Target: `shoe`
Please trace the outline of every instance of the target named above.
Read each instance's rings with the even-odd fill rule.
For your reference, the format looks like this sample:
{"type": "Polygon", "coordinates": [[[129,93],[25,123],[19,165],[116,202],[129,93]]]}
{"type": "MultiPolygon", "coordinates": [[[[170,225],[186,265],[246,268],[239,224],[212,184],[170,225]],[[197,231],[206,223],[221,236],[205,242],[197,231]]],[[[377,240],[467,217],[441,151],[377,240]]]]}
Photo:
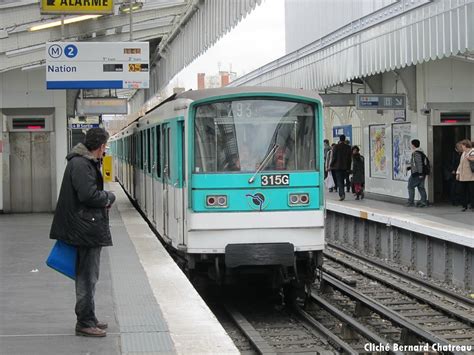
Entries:
{"type": "Polygon", "coordinates": [[[414,203],[410,202],[409,202],[404,205],[407,207],[413,207],[416,205],[414,203]]]}
{"type": "Polygon", "coordinates": [[[359,196],[356,196],[355,200],[359,200],[360,199],[359,196]]]}
{"type": "Polygon", "coordinates": [[[331,188],[330,187],[329,192],[333,192],[333,189],[331,188]]]}
{"type": "Polygon", "coordinates": [[[427,207],[427,204],[422,202],[420,202],[416,204],[416,207],[419,208],[427,207]]]}
{"type": "Polygon", "coordinates": [[[76,328],[75,333],[77,336],[94,337],[105,337],[107,333],[103,330],[96,327],[89,327],[87,328],[76,328]]]}
{"type": "Polygon", "coordinates": [[[360,199],[362,200],[364,197],[364,192],[361,192],[360,199]]]}
{"type": "Polygon", "coordinates": [[[96,325],[96,327],[103,330],[108,328],[108,323],[104,322],[102,322],[98,321],[96,325]]]}
{"type": "Polygon", "coordinates": [[[339,201],[343,201],[345,199],[345,195],[341,195],[343,196],[340,196],[339,201]]]}
{"type": "Polygon", "coordinates": [[[460,211],[464,212],[468,209],[466,208],[464,208],[460,211]]]}

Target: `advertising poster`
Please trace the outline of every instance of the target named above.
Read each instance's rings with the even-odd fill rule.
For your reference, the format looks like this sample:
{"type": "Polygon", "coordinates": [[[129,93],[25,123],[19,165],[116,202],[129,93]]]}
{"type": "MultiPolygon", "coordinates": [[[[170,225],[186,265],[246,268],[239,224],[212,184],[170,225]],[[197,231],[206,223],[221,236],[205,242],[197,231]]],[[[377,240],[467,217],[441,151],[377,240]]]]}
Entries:
{"type": "Polygon", "coordinates": [[[385,125],[370,125],[369,128],[370,154],[370,173],[371,177],[382,178],[387,178],[387,169],[386,146],[386,129],[385,125]]]}
{"type": "Polygon", "coordinates": [[[411,123],[401,123],[399,124],[392,124],[392,143],[393,165],[393,180],[408,181],[409,177],[409,171],[407,171],[407,167],[410,165],[411,155],[411,123]]]}

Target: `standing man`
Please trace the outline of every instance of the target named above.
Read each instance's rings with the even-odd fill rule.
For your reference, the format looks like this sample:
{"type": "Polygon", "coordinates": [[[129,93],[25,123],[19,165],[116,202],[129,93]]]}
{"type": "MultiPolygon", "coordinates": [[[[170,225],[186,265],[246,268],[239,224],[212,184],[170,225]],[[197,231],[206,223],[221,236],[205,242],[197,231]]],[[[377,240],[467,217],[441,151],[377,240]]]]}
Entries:
{"type": "Polygon", "coordinates": [[[413,139],[411,142],[412,155],[411,156],[411,164],[407,169],[411,170],[411,175],[408,181],[408,191],[409,197],[406,206],[411,207],[415,206],[414,200],[415,196],[415,188],[418,188],[420,195],[420,201],[416,205],[416,207],[427,207],[427,194],[424,185],[425,181],[425,177],[423,169],[423,162],[425,158],[425,155],[420,147],[420,141],[417,139],[413,139]]]}
{"type": "MultiPolygon", "coordinates": [[[[328,139],[324,139],[324,165],[326,168],[327,164],[327,159],[328,153],[331,149],[331,146],[329,145],[329,141],[328,139]]],[[[325,168],[324,173],[324,179],[326,179],[328,174],[328,172],[325,168]]]]}
{"type": "Polygon", "coordinates": [[[335,174],[336,180],[336,184],[340,199],[338,200],[342,202],[345,198],[344,181],[348,172],[351,167],[351,147],[345,143],[346,138],[345,135],[340,135],[339,139],[340,139],[333,149],[333,152],[330,166],[333,170],[335,174]]]}
{"type": "Polygon", "coordinates": [[[109,135],[103,128],[93,128],[87,131],[84,143],[78,143],[66,157],[68,161],[65,171],[50,233],[50,238],[60,240],[77,247],[76,276],[75,282],[76,294],[76,301],[75,312],[77,316],[76,335],[95,337],[102,337],[106,336],[107,323],[99,322],[95,315],[95,305],[94,301],[95,287],[99,277],[100,259],[100,253],[103,246],[112,246],[112,240],[109,225],[108,211],[115,199],[114,193],[103,190],[103,179],[100,169],[100,161],[105,151],[109,135]]]}

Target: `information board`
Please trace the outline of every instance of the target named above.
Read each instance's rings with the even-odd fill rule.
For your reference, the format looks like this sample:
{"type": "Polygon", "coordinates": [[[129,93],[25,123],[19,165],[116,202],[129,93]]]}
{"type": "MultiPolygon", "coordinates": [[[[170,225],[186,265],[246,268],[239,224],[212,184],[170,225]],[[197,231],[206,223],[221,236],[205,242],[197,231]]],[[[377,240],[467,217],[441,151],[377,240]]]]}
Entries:
{"type": "Polygon", "coordinates": [[[134,89],[149,88],[149,42],[47,42],[46,47],[46,83],[47,89],[121,89],[125,88],[134,89]]]}
{"type": "Polygon", "coordinates": [[[345,125],[341,126],[334,126],[333,129],[333,142],[335,143],[339,142],[339,139],[340,135],[345,135],[350,144],[352,144],[352,125],[345,125]]]}
{"type": "Polygon", "coordinates": [[[356,108],[361,110],[365,109],[382,110],[401,110],[406,108],[406,96],[402,94],[356,94],[356,108]]]}

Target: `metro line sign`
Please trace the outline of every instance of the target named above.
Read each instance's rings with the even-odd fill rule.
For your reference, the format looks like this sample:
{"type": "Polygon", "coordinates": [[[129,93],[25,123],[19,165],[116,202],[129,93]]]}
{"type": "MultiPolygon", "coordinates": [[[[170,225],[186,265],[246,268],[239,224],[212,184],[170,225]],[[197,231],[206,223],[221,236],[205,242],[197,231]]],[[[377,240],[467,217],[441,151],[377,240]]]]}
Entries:
{"type": "Polygon", "coordinates": [[[46,85],[48,89],[140,89],[149,87],[149,42],[48,42],[46,46],[46,85]]]}

